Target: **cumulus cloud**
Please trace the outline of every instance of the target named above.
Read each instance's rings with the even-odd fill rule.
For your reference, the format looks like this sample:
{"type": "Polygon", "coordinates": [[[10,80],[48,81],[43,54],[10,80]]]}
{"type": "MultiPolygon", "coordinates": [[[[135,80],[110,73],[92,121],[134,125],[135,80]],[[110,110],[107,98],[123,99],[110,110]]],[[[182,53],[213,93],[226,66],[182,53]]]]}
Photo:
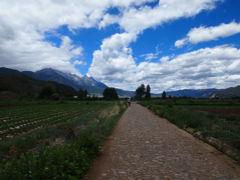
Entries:
{"type": "Polygon", "coordinates": [[[145,72],[140,74],[138,73],[135,75],[138,77],[138,81],[141,82],[147,81],[152,85],[155,92],[160,92],[163,90],[170,90],[196,88],[223,88],[233,86],[240,83],[238,78],[240,71],[240,49],[231,46],[225,45],[227,46],[219,46],[212,48],[205,48],[190,52],[179,55],[171,59],[165,58],[169,60],[158,63],[148,62],[143,62],[139,64],[137,68],[137,72],[145,72]]]}
{"type": "Polygon", "coordinates": [[[26,32],[18,31],[13,31],[12,35],[8,33],[6,28],[6,32],[0,33],[1,44],[0,42],[0,54],[1,66],[22,70],[33,70],[33,71],[48,67],[50,67],[65,71],[72,72],[76,74],[80,74],[71,64],[69,60],[75,57],[81,56],[82,47],[74,47],[70,38],[64,36],[60,47],[56,47],[51,44],[41,39],[45,38],[40,34],[36,32],[30,31],[31,32],[25,31],[26,32]]]}
{"type": "Polygon", "coordinates": [[[179,40],[176,41],[175,44],[176,47],[180,47],[188,43],[196,44],[202,42],[210,41],[213,40],[217,40],[217,39],[226,37],[231,36],[235,34],[240,33],[240,24],[236,22],[233,21],[233,22],[227,24],[223,23],[217,26],[205,27],[203,26],[196,28],[191,29],[188,33],[186,38],[179,40]]]}
{"type": "Polygon", "coordinates": [[[203,10],[209,10],[214,8],[215,4],[215,3],[220,0],[191,0],[193,1],[185,0],[160,0],[158,6],[154,7],[147,6],[143,6],[140,8],[132,8],[128,9],[123,12],[123,16],[120,21],[120,25],[125,31],[138,33],[149,27],[154,27],[169,21],[177,19],[181,17],[189,17],[193,16],[197,14],[203,10]]]}
{"type": "Polygon", "coordinates": [[[120,17],[117,15],[113,15],[108,14],[104,15],[102,20],[100,21],[99,26],[100,29],[103,28],[107,27],[108,25],[117,23],[119,21],[120,17]]]}
{"type": "Polygon", "coordinates": [[[157,59],[161,51],[158,50],[158,47],[154,48],[156,49],[156,51],[152,53],[142,54],[141,57],[142,57],[146,60],[149,61],[155,59],[157,59]]]}
{"type": "Polygon", "coordinates": [[[113,0],[62,0],[37,1],[31,0],[13,0],[10,2],[7,0],[1,0],[0,5],[1,9],[0,14],[0,56],[1,66],[4,66],[21,70],[37,70],[46,67],[51,67],[67,71],[78,73],[78,71],[74,68],[74,64],[70,60],[73,58],[81,56],[83,47],[80,46],[74,47],[71,39],[66,36],[62,37],[62,43],[60,47],[56,47],[53,43],[45,41],[45,33],[54,31],[65,24],[70,30],[80,29],[78,28],[105,27],[110,23],[114,23],[117,21],[111,16],[106,14],[108,9],[114,7],[123,9],[133,6],[138,6],[152,0],[141,0],[137,1],[133,0],[123,0],[119,1],[113,0]]]}
{"type": "Polygon", "coordinates": [[[161,58],[160,57],[160,62],[165,62],[171,59],[170,58],[169,56],[165,56],[161,58]]]}
{"type": "Polygon", "coordinates": [[[84,61],[78,60],[76,60],[72,63],[75,65],[87,66],[86,65],[88,64],[84,61]]]}
{"type": "MultiPolygon", "coordinates": [[[[127,89],[134,89],[141,83],[151,83],[153,91],[158,92],[163,89],[192,88],[231,85],[236,81],[239,71],[239,49],[228,46],[224,47],[208,48],[180,55],[174,58],[166,57],[162,57],[159,62],[154,63],[150,62],[144,62],[137,64],[132,54],[131,43],[137,40],[138,35],[142,33],[145,29],[157,26],[167,22],[181,18],[194,16],[204,10],[209,10],[214,8],[216,2],[221,0],[160,0],[158,4],[153,7],[146,4],[155,0],[80,0],[55,0],[43,1],[21,0],[12,0],[10,4],[8,0],[1,0],[0,5],[1,9],[0,14],[0,56],[1,66],[9,67],[22,70],[37,70],[46,67],[50,67],[74,73],[78,73],[74,66],[80,65],[84,65],[84,61],[75,60],[82,56],[83,47],[75,45],[69,36],[61,36],[61,43],[59,47],[49,42],[45,41],[45,32],[53,32],[60,27],[65,25],[72,31],[82,28],[103,28],[116,23],[121,29],[121,33],[116,33],[103,40],[99,49],[94,51],[92,63],[87,74],[111,86],[127,89]],[[117,8],[120,12],[116,14],[111,14],[107,11],[112,8],[117,8]],[[207,80],[200,81],[203,77],[207,80]]],[[[157,57],[156,53],[149,53],[145,59],[149,59],[157,57]]],[[[186,42],[180,41],[176,44],[182,45],[186,42]]]]}
{"type": "Polygon", "coordinates": [[[175,43],[175,47],[179,47],[177,48],[181,47],[187,43],[187,38],[185,38],[183,39],[177,40],[175,43]]]}
{"type": "MultiPolygon", "coordinates": [[[[133,62],[133,58],[130,54],[128,59],[126,59],[121,63],[128,62],[126,66],[114,69],[112,62],[114,61],[108,61],[102,56],[102,60],[96,59],[95,63],[102,62],[101,65],[104,71],[99,71],[102,68],[91,69],[93,73],[98,72],[99,73],[97,78],[102,80],[110,86],[131,90],[136,88],[140,83],[150,84],[153,92],[160,93],[164,90],[192,89],[217,88],[224,88],[234,86],[240,83],[239,77],[240,71],[240,49],[229,45],[217,46],[213,48],[205,48],[182,54],[172,58],[165,56],[160,59],[160,62],[142,62],[138,65],[133,62]]],[[[93,64],[92,68],[95,68],[97,64],[93,64]]]]}
{"type": "Polygon", "coordinates": [[[124,85],[123,81],[128,82],[132,81],[134,77],[134,73],[136,66],[134,60],[132,56],[132,49],[127,47],[129,44],[135,40],[136,40],[136,36],[135,34],[127,33],[120,33],[122,34],[117,33],[108,38],[104,39],[101,46],[100,50],[96,50],[93,55],[93,61],[89,69],[89,70],[88,74],[105,83],[108,83],[108,85],[113,86],[117,83],[122,82],[124,85]]]}
{"type": "MultiPolygon", "coordinates": [[[[92,75],[98,75],[95,77],[111,86],[131,90],[136,88],[140,83],[151,84],[152,92],[159,93],[165,90],[190,89],[197,88],[195,89],[212,88],[226,88],[240,83],[239,79],[240,69],[240,49],[229,45],[221,46],[217,46],[213,48],[205,48],[171,57],[167,56],[162,57],[159,62],[142,62],[137,65],[130,53],[129,49],[126,57],[123,47],[124,43],[120,43],[121,47],[116,55],[110,48],[109,44],[113,44],[109,41],[120,42],[115,40],[115,36],[119,36],[118,38],[125,35],[119,34],[105,40],[101,47],[102,49],[94,53],[94,63],[92,64],[89,72],[93,73],[92,75]],[[119,57],[124,57],[123,59],[119,60],[119,57]],[[103,48],[107,46],[108,48],[103,48]]],[[[129,37],[128,42],[132,39],[129,37]]]]}
{"type": "MultiPolygon", "coordinates": [[[[109,38],[103,40],[101,48],[93,53],[93,61],[89,70],[88,73],[93,76],[97,79],[102,81],[109,85],[118,85],[122,84],[121,87],[126,84],[125,88],[130,89],[132,85],[137,83],[136,79],[145,73],[143,70],[136,68],[137,66],[132,55],[132,51],[129,47],[130,43],[136,40],[137,36],[144,30],[148,28],[163,24],[169,21],[184,17],[189,17],[193,16],[197,14],[203,10],[208,10],[214,8],[215,3],[219,0],[196,0],[192,1],[184,0],[161,0],[157,6],[153,7],[149,6],[146,4],[139,7],[135,7],[127,8],[122,10],[122,16],[117,19],[107,16],[106,19],[109,18],[106,24],[111,24],[111,21],[115,22],[118,21],[119,25],[126,32],[118,35],[118,33],[113,35],[109,38]],[[117,47],[121,45],[121,48],[117,47]]],[[[147,61],[155,58],[159,55],[159,51],[155,53],[144,54],[147,61]]],[[[102,24],[103,28],[106,23],[103,19],[102,24]]]]}

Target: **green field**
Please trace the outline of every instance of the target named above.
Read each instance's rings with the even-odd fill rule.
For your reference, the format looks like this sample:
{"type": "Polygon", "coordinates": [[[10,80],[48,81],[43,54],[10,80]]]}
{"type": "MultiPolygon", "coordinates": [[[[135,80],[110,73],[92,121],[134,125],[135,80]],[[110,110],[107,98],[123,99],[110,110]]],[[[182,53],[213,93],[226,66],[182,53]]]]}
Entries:
{"type": "Polygon", "coordinates": [[[99,148],[104,139],[110,134],[115,124],[126,107],[124,103],[120,102],[106,101],[75,101],[69,102],[29,103],[19,104],[1,105],[0,110],[0,175],[2,179],[78,179],[82,178],[99,152],[99,148]]]}
{"type": "Polygon", "coordinates": [[[155,113],[159,116],[167,119],[181,128],[184,129],[195,136],[212,145],[240,162],[240,100],[238,99],[233,100],[229,99],[221,100],[215,99],[211,100],[207,99],[157,99],[155,100],[150,100],[140,101],[140,104],[144,105],[155,113]]]}

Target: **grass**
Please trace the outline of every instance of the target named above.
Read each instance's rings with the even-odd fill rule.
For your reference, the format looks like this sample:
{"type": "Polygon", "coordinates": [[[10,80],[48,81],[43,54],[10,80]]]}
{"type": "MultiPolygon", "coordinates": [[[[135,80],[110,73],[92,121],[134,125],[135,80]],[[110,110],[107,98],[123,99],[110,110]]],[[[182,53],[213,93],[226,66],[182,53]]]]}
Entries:
{"type": "MultiPolygon", "coordinates": [[[[55,113],[54,108],[59,112],[70,112],[69,115],[64,117],[61,121],[57,121],[53,118],[54,123],[48,123],[48,125],[29,133],[9,139],[5,142],[1,142],[0,149],[2,158],[0,168],[0,175],[2,179],[81,179],[85,174],[98,154],[99,152],[99,148],[104,140],[111,132],[117,121],[126,107],[122,102],[73,102],[65,104],[58,104],[56,103],[44,105],[36,105],[36,107],[32,107],[33,112],[39,117],[40,117],[47,112],[50,118],[55,113]],[[65,140],[63,144],[59,145],[54,145],[50,143],[46,143],[46,140],[52,142],[60,137],[64,137],[65,140]],[[57,127],[67,127],[67,130],[74,130],[74,136],[66,138],[68,131],[57,127]],[[75,131],[80,128],[80,132],[75,131]]],[[[32,120],[33,116],[28,114],[29,110],[27,106],[25,107],[19,107],[7,110],[2,110],[1,114],[11,114],[15,119],[19,114],[32,120]]]]}
{"type": "Polygon", "coordinates": [[[197,106],[208,108],[213,108],[215,109],[219,107],[224,108],[240,108],[239,104],[239,100],[200,100],[186,99],[188,100],[180,99],[167,99],[163,100],[156,100],[142,101],[139,103],[145,106],[151,110],[156,114],[167,119],[181,128],[186,130],[201,139],[213,145],[220,150],[226,153],[240,162],[240,116],[236,114],[225,115],[213,113],[202,111],[194,111],[190,108],[197,106]],[[193,104],[191,107],[191,103],[193,104]]]}

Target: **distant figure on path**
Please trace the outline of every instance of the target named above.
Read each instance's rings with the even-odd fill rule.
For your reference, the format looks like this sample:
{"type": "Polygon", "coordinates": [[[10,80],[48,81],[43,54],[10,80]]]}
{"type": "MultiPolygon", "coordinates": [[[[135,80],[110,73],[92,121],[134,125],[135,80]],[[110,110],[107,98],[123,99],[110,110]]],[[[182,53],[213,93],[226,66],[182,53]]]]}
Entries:
{"type": "Polygon", "coordinates": [[[131,104],[131,98],[129,98],[127,103],[128,103],[129,108],[131,104]]]}

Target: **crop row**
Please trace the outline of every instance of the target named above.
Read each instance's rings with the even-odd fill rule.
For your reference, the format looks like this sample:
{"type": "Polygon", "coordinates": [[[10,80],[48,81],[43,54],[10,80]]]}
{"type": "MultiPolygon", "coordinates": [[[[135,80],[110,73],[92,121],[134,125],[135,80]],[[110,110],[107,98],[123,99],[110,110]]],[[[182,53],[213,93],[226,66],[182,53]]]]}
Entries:
{"type": "Polygon", "coordinates": [[[55,124],[63,121],[67,121],[80,115],[82,113],[77,110],[76,109],[71,111],[66,111],[50,114],[41,114],[40,116],[36,116],[32,118],[24,119],[23,118],[17,119],[12,119],[9,121],[2,121],[0,127],[0,138],[2,139],[9,138],[22,133],[27,132],[31,130],[43,127],[51,124],[55,124]]]}
{"type": "Polygon", "coordinates": [[[65,114],[68,114],[69,111],[62,111],[64,112],[50,113],[41,113],[27,116],[15,117],[10,117],[3,119],[1,124],[0,127],[0,131],[3,127],[3,129],[7,127],[17,126],[19,124],[26,123],[34,121],[41,119],[44,119],[49,117],[50,116],[61,116],[65,114]]]}
{"type": "Polygon", "coordinates": [[[24,117],[36,116],[44,113],[49,114],[61,112],[65,110],[72,110],[76,108],[63,107],[61,108],[50,107],[49,109],[46,109],[46,107],[43,108],[34,108],[22,109],[13,111],[9,111],[5,110],[6,111],[0,111],[0,121],[3,120],[8,120],[13,118],[24,117]]]}

